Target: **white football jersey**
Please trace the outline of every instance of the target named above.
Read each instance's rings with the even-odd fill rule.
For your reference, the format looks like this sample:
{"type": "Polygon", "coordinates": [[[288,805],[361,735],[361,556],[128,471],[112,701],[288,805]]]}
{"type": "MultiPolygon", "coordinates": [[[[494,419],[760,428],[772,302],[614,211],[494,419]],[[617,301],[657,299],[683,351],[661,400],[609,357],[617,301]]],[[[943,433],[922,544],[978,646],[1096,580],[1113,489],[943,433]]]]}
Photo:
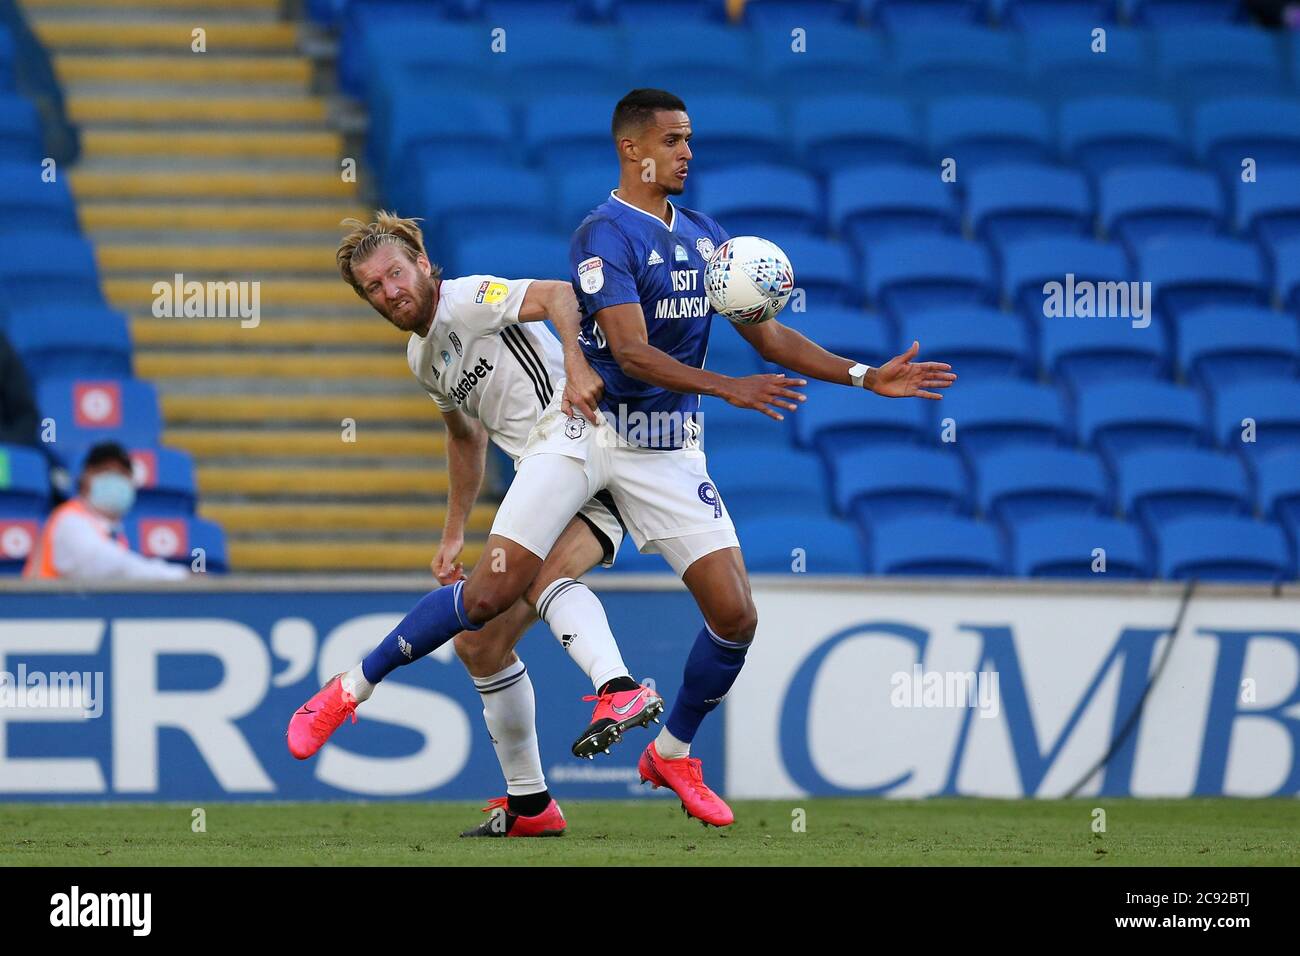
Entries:
{"type": "Polygon", "coordinates": [[[480,420],[495,443],[514,459],[520,454],[535,423],[564,378],[562,346],[543,321],[519,323],[519,310],[531,279],[510,280],[494,276],[474,275],[443,280],[433,323],[425,338],[413,333],[408,343],[408,365],[442,412],[459,409],[480,420]]]}

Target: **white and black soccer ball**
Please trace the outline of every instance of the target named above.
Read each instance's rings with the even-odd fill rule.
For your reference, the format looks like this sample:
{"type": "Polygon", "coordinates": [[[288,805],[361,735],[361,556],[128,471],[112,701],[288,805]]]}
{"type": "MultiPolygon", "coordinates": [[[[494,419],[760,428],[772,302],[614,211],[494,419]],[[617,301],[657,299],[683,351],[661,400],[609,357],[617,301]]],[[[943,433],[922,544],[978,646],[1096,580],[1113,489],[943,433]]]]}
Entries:
{"type": "Polygon", "coordinates": [[[706,267],[704,278],[704,290],[715,310],[732,322],[741,325],[755,325],[771,319],[785,306],[794,287],[793,268],[787,256],[778,246],[768,240],[752,236],[730,238],[715,250],[706,267]]]}

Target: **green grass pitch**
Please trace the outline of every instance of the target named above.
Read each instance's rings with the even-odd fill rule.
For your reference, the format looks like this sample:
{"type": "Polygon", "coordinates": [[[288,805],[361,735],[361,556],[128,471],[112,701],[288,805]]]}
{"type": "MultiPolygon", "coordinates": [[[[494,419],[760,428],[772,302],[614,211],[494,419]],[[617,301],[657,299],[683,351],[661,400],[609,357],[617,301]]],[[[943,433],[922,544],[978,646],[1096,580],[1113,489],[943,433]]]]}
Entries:
{"type": "Polygon", "coordinates": [[[675,801],[617,802],[571,801],[564,804],[569,830],[561,839],[458,839],[459,831],[483,819],[476,805],[460,803],[218,804],[204,805],[206,832],[193,832],[193,807],[173,805],[66,805],[0,804],[0,864],[84,866],[143,865],[612,865],[920,865],[1215,866],[1300,864],[1300,800],[1124,800],[1091,798],[1073,801],[948,799],[924,801],[829,799],[734,802],[737,824],[725,830],[707,829],[683,816],[675,801]],[[1105,833],[1093,832],[1095,807],[1105,809],[1105,833]]]}

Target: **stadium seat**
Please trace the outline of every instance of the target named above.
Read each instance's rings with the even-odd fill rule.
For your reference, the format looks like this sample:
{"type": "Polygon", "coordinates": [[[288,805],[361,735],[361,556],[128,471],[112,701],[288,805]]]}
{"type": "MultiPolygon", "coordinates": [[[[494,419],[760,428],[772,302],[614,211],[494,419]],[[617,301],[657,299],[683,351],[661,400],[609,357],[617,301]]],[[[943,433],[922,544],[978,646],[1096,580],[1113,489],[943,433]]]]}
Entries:
{"type": "Polygon", "coordinates": [[[204,518],[169,515],[146,515],[135,509],[123,523],[131,548],[148,557],[159,558],[190,567],[197,558],[196,549],[202,549],[206,573],[227,573],[229,568],[225,534],[219,525],[204,518]]]}
{"type": "Polygon", "coordinates": [[[43,521],[26,513],[10,514],[0,506],[0,578],[20,576],[27,559],[38,538],[43,521]]]}
{"type": "MultiPolygon", "coordinates": [[[[796,289],[802,290],[804,298],[803,308],[810,310],[856,306],[861,299],[854,253],[844,242],[814,236],[773,233],[763,233],[784,251],[795,269],[796,289]]],[[[801,320],[794,310],[796,302],[790,302],[782,316],[784,324],[799,325],[801,320]]]]}
{"type": "Polygon", "coordinates": [[[0,92],[0,160],[7,161],[39,163],[43,153],[42,137],[39,117],[33,102],[21,94],[0,92]]]}
{"type": "MultiPolygon", "coordinates": [[[[978,169],[999,163],[1050,163],[1053,155],[1048,116],[1036,101],[1022,97],[961,95],[932,100],[927,111],[927,138],[932,160],[956,159],[958,183],[978,169]]],[[[952,89],[967,89],[966,84],[957,81],[952,89]]]]}
{"type": "Polygon", "coordinates": [[[953,366],[959,376],[975,381],[991,378],[1034,377],[1037,365],[1024,323],[1016,318],[985,306],[955,306],[909,313],[901,319],[895,353],[905,351],[914,340],[921,342],[923,359],[945,362],[953,366]]]}
{"type": "Polygon", "coordinates": [[[1198,158],[1229,181],[1241,178],[1243,159],[1252,158],[1259,170],[1300,163],[1300,100],[1292,98],[1257,96],[1238,96],[1211,100],[1196,107],[1193,116],[1193,136],[1198,158]]]}
{"type": "Polygon", "coordinates": [[[124,315],[103,306],[80,307],[57,304],[44,306],[30,306],[11,312],[6,324],[8,337],[21,358],[28,374],[35,383],[48,376],[127,378],[132,377],[132,348],[124,315]]]}
{"type": "MultiPolygon", "coordinates": [[[[788,159],[790,146],[781,115],[771,101],[758,97],[716,93],[695,94],[686,103],[692,124],[693,136],[690,145],[696,161],[711,170],[754,163],[780,163],[788,159]]],[[[725,88],[734,88],[734,81],[725,88]]]]}
{"type": "Polygon", "coordinates": [[[858,0],[859,18],[885,30],[931,29],[937,24],[975,24],[982,12],[981,0],[858,0]]]}
{"type": "MultiPolygon", "coordinates": [[[[1076,23],[1068,26],[1045,27],[1026,30],[1023,36],[1030,86],[1038,95],[1063,101],[1104,96],[1149,95],[1156,86],[1154,63],[1147,32],[1110,26],[1106,27],[1104,55],[1099,49],[1090,29],[1082,32],[1076,23]]],[[[1101,21],[1093,19],[1092,24],[1100,25],[1101,21]]]]}
{"type": "Polygon", "coordinates": [[[1103,317],[1056,317],[1043,319],[1040,326],[1041,363],[1051,378],[1063,381],[1077,393],[1100,381],[1130,378],[1169,378],[1173,367],[1163,324],[1155,323],[1145,326],[1134,326],[1132,318],[1108,316],[1103,317]]]}
{"type": "Polygon", "coordinates": [[[1074,449],[1037,445],[1011,445],[982,455],[974,463],[978,506],[984,516],[1007,524],[1043,517],[1070,515],[1101,515],[1109,510],[1111,499],[1110,481],[1102,461],[1093,453],[1074,449]]]}
{"type": "Polygon", "coordinates": [[[1135,525],[1096,515],[1056,515],[1012,523],[1009,527],[1013,572],[1020,577],[1056,578],[1084,578],[1100,581],[1115,579],[1147,579],[1151,577],[1151,561],[1141,532],[1135,525]]]}
{"type": "Polygon", "coordinates": [[[826,459],[830,474],[834,509],[842,516],[852,515],[865,524],[906,514],[940,513],[971,514],[972,504],[965,470],[959,457],[949,449],[898,445],[863,448],[833,448],[826,459]]]}
{"type": "Polygon", "coordinates": [[[552,177],[570,169],[604,164],[607,169],[612,165],[613,151],[609,117],[612,106],[604,97],[578,94],[538,96],[524,106],[522,132],[523,159],[527,165],[542,168],[552,177]]]}
{"type": "Polygon", "coordinates": [[[1278,520],[1288,532],[1294,547],[1300,548],[1300,447],[1271,452],[1258,457],[1255,463],[1257,480],[1258,508],[1261,515],[1269,520],[1278,520]]]}
{"type": "Polygon", "coordinates": [[[554,216],[551,224],[555,230],[571,233],[586,217],[589,213],[608,199],[610,194],[618,185],[617,170],[607,161],[597,165],[584,166],[558,173],[553,181],[554,216]]]}
{"type": "Polygon", "coordinates": [[[1000,535],[992,525],[965,517],[948,515],[915,515],[873,523],[870,528],[872,567],[873,573],[912,575],[1002,575],[1008,570],[1000,535]]]}
{"type": "Polygon", "coordinates": [[[613,16],[616,22],[635,25],[648,30],[657,30],[664,26],[677,26],[683,24],[702,24],[711,25],[724,19],[726,15],[724,6],[712,0],[616,0],[608,6],[607,13],[613,16]]]}
{"type": "Polygon", "coordinates": [[[737,530],[744,552],[745,564],[750,573],[862,574],[867,570],[858,533],[851,524],[826,517],[820,518],[803,515],[789,516],[762,516],[749,519],[737,530]]]}
{"type": "Polygon", "coordinates": [[[1171,519],[1192,515],[1251,515],[1253,500],[1245,467],[1239,458],[1224,452],[1205,449],[1148,448],[1135,450],[1119,457],[1116,468],[1119,503],[1124,513],[1145,523],[1150,527],[1171,519]]]}
{"type": "Polygon", "coordinates": [[[711,455],[708,462],[709,473],[733,520],[738,526],[755,519],[772,516],[829,518],[828,498],[822,462],[816,455],[782,447],[760,446],[749,453],[730,453],[711,455]]]}
{"type": "Polygon", "coordinates": [[[994,304],[995,288],[992,264],[985,246],[949,236],[902,236],[871,243],[866,250],[866,289],[868,301],[897,316],[929,308],[950,305],[994,304]]]}
{"type": "Polygon", "coordinates": [[[1235,220],[1236,229],[1243,234],[1252,236],[1268,249],[1273,250],[1284,241],[1300,237],[1300,164],[1265,169],[1257,181],[1248,183],[1238,179],[1234,182],[1236,215],[1235,220]]]}
{"type": "Polygon", "coordinates": [[[570,239],[562,233],[508,230],[498,233],[490,233],[456,243],[450,250],[450,257],[456,273],[463,275],[486,274],[512,278],[568,279],[570,270],[568,252],[570,239]]]}
{"type": "Polygon", "coordinates": [[[1300,382],[1288,379],[1246,381],[1212,388],[1215,438],[1223,447],[1253,457],[1282,448],[1300,448],[1300,382]],[[1254,441],[1245,440],[1253,427],[1254,441]],[[1247,420],[1254,424],[1243,424],[1247,420]]]}
{"type": "Polygon", "coordinates": [[[8,518],[43,518],[50,508],[50,485],[47,459],[36,449],[18,445],[0,444],[0,514],[8,518]]]}
{"type": "Polygon", "coordinates": [[[345,92],[365,100],[374,109],[379,94],[405,85],[409,81],[401,79],[419,72],[427,89],[438,89],[449,101],[461,94],[497,93],[491,74],[493,54],[480,25],[450,21],[418,0],[402,3],[359,3],[353,0],[345,12],[340,35],[338,62],[339,84],[345,92]],[[373,9],[382,6],[388,10],[373,9]]]}
{"type": "Polygon", "coordinates": [[[1188,143],[1177,110],[1167,101],[1151,97],[1127,96],[1094,96],[1070,101],[1062,104],[1059,121],[1061,154],[1095,180],[1120,167],[1178,165],[1188,158],[1188,143]]]}
{"type": "MultiPolygon", "coordinates": [[[[892,37],[894,57],[901,88],[910,95],[922,98],[947,95],[956,90],[977,94],[1019,93],[1025,85],[1021,42],[1015,33],[980,27],[959,25],[959,21],[945,13],[943,20],[933,20],[928,26],[886,27],[894,31],[892,37]]],[[[931,4],[904,0],[889,5],[887,10],[900,12],[905,8],[916,8],[917,14],[931,4]]],[[[878,17],[884,12],[877,8],[878,17]]]]}
{"type": "Polygon", "coordinates": [[[426,229],[426,241],[430,246],[445,247],[456,241],[489,234],[525,230],[544,230],[549,223],[551,202],[549,181],[541,174],[513,166],[483,164],[478,166],[427,170],[421,178],[417,211],[430,220],[433,228],[426,229]]]}
{"type": "Polygon", "coordinates": [[[754,348],[731,327],[731,323],[721,319],[716,319],[711,323],[705,367],[719,373],[738,377],[757,373],[766,369],[762,360],[754,348]]]}
{"type": "MultiPolygon", "coordinates": [[[[701,136],[704,127],[695,113],[695,94],[714,95],[720,90],[746,89],[757,77],[757,48],[751,32],[719,24],[684,21],[654,21],[653,29],[626,11],[621,16],[622,22],[635,24],[639,27],[628,32],[627,51],[629,75],[637,78],[637,86],[671,90],[683,98],[701,136]]],[[[751,161],[761,157],[745,157],[751,161]]]]}
{"type": "Polygon", "coordinates": [[[1266,305],[1267,301],[1264,264],[1260,252],[1254,245],[1237,240],[1212,237],[1170,237],[1145,242],[1137,251],[1139,278],[1150,281],[1155,307],[1161,314],[1177,319],[1197,308],[1214,305],[1266,305]]]}
{"type": "MultiPolygon", "coordinates": [[[[500,89],[525,108],[532,102],[535,90],[554,95],[572,94],[587,97],[589,101],[599,93],[609,94],[630,88],[625,65],[624,32],[612,26],[575,18],[546,17],[544,3],[525,19],[502,18],[494,21],[492,11],[487,11],[488,23],[507,23],[505,55],[491,55],[489,63],[499,77],[500,89]]],[[[602,97],[602,114],[607,120],[614,101],[602,97]]],[[[531,0],[521,0],[514,5],[515,11],[534,6],[531,0]]]]}
{"type": "Polygon", "coordinates": [[[1244,11],[1241,0],[1123,0],[1128,17],[1132,22],[1160,28],[1175,27],[1190,24],[1226,24],[1241,17],[1244,11]]]}
{"type": "MultiPolygon", "coordinates": [[[[788,314],[788,309],[779,316],[780,321],[835,354],[860,357],[869,364],[880,365],[897,353],[892,325],[882,316],[852,309],[840,308],[811,307],[804,313],[788,314]]],[[[728,337],[740,339],[734,331],[726,331],[728,337]]],[[[715,328],[726,323],[720,319],[714,319],[715,328]]]]}
{"type": "Polygon", "coordinates": [[[975,236],[1000,248],[1008,242],[1041,236],[1064,235],[1091,236],[1093,211],[1087,182],[1081,174],[1072,170],[1024,164],[1004,164],[971,172],[967,184],[966,219],[975,236]]]}
{"type": "Polygon", "coordinates": [[[190,515],[194,513],[198,494],[193,461],[190,455],[184,451],[160,446],[155,448],[129,448],[137,489],[137,508],[143,513],[157,515],[190,515]]]}
{"type": "Polygon", "coordinates": [[[1296,315],[1300,315],[1300,236],[1280,243],[1274,248],[1275,274],[1275,294],[1281,307],[1296,315]]]}
{"type": "Polygon", "coordinates": [[[1132,250],[1151,239],[1169,236],[1212,236],[1225,230],[1227,221],[1223,191],[1216,177],[1206,171],[1172,166],[1150,166],[1137,168],[1120,168],[1104,175],[1099,182],[1099,210],[1101,227],[1106,237],[1124,242],[1132,250]]]}
{"type": "Polygon", "coordinates": [[[1300,329],[1293,317],[1257,307],[1211,307],[1189,313],[1180,320],[1178,331],[1179,366],[1188,382],[1209,387],[1266,378],[1286,378],[1300,376],[1300,329]]]}
{"type": "Polygon", "coordinates": [[[1205,96],[1248,95],[1279,90],[1285,82],[1283,63],[1273,32],[1256,27],[1220,24],[1191,25],[1155,31],[1154,36],[1162,80],[1169,91],[1188,101],[1196,100],[1205,96]]]}
{"type": "Polygon", "coordinates": [[[43,417],[54,419],[56,439],[48,447],[62,464],[74,471],[80,470],[80,459],[71,457],[98,441],[114,440],[130,447],[151,447],[158,444],[161,422],[156,392],[150,383],[132,380],[45,378],[37,388],[37,403],[43,417]]]}
{"type": "Polygon", "coordinates": [[[1077,394],[1077,418],[1079,437],[1083,445],[1096,448],[1111,461],[1134,449],[1148,447],[1194,447],[1206,444],[1206,417],[1200,396],[1195,391],[1170,384],[1142,379],[1096,382],[1077,394]]]}
{"type": "Polygon", "coordinates": [[[75,204],[65,179],[59,178],[49,183],[42,179],[42,167],[28,162],[11,162],[0,162],[0,233],[17,231],[28,227],[33,223],[41,223],[43,229],[77,233],[79,228],[75,204]]]}
{"type": "Polygon", "coordinates": [[[814,27],[849,26],[856,17],[855,0],[747,0],[743,9],[743,23],[754,30],[780,30],[788,34],[792,27],[802,25],[814,27]]]}
{"type": "MultiPolygon", "coordinates": [[[[889,82],[885,72],[887,59],[883,41],[878,33],[844,27],[829,23],[806,24],[805,45],[796,50],[790,29],[765,29],[758,32],[760,81],[765,92],[792,98],[797,126],[799,118],[825,117],[830,106],[849,91],[877,92],[889,82]],[[828,95],[831,89],[840,93],[828,95]]],[[[840,117],[851,130],[870,131],[857,118],[846,113],[840,117]]],[[[871,96],[856,96],[856,102],[870,102],[871,96]]],[[[832,129],[823,124],[822,129],[833,134],[832,129]]]]}
{"type": "Polygon", "coordinates": [[[1020,30],[1052,29],[1073,24],[1092,26],[1113,23],[1116,15],[1117,0],[990,0],[989,9],[995,20],[1003,25],[1020,30]]]}
{"type": "Polygon", "coordinates": [[[930,440],[932,434],[931,403],[922,401],[873,401],[840,386],[814,381],[802,390],[808,397],[798,410],[787,418],[793,422],[795,444],[802,448],[816,448],[826,454],[841,446],[892,444],[903,442],[919,443],[930,440]]]}
{"type": "Polygon", "coordinates": [[[1061,283],[1063,292],[1067,276],[1073,275],[1076,282],[1120,282],[1132,278],[1127,258],[1121,246],[1072,237],[1050,237],[1031,239],[1010,243],[1001,251],[1002,265],[1002,296],[1036,327],[1043,323],[1046,298],[1043,287],[1050,282],[1061,283]]]}
{"type": "Polygon", "coordinates": [[[104,307],[93,248],[88,241],[75,234],[34,230],[0,233],[0,243],[7,252],[0,259],[0,312],[10,313],[28,306],[48,308],[51,301],[64,305],[94,305],[104,307]]]}
{"type": "Polygon", "coordinates": [[[834,231],[862,251],[868,243],[892,236],[923,232],[956,234],[960,229],[960,212],[955,185],[943,183],[932,169],[916,166],[879,165],[846,169],[831,174],[828,190],[828,217],[834,231]]]}
{"type": "Polygon", "coordinates": [[[808,173],[786,167],[758,164],[744,164],[702,173],[694,185],[693,200],[700,210],[724,225],[730,235],[810,234],[821,231],[822,212],[820,191],[816,180],[808,173]]]}
{"type": "Polygon", "coordinates": [[[1246,581],[1275,582],[1295,578],[1295,562],[1284,534],[1278,525],[1239,517],[1213,516],[1197,516],[1181,518],[1160,524],[1154,531],[1159,571],[1162,577],[1179,580],[1193,578],[1221,581],[1246,581]]]}
{"type": "MultiPolygon", "coordinates": [[[[823,94],[798,98],[792,105],[791,133],[801,164],[821,174],[828,174],[856,167],[907,164],[920,161],[924,152],[916,113],[904,99],[839,93],[823,94]]],[[[857,42],[856,36],[848,36],[849,41],[857,42]]]]}
{"type": "Polygon", "coordinates": [[[967,381],[948,392],[936,412],[941,421],[951,419],[955,424],[955,443],[958,450],[972,460],[995,449],[1015,444],[1065,445],[1073,440],[1063,396],[1051,386],[1014,379],[967,381]]]}

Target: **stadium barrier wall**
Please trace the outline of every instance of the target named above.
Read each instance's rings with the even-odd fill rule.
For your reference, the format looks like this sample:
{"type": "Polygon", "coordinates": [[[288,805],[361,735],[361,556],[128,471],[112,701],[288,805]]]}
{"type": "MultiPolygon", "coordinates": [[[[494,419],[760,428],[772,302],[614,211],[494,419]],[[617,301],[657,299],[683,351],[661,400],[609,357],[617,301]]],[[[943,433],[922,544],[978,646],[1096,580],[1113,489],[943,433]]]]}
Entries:
{"type": "MultiPolygon", "coordinates": [[[[1170,644],[1185,589],[1176,583],[1116,585],[757,576],[753,584],[761,625],[742,678],[695,742],[711,779],[733,798],[823,795],[1056,797],[1072,792],[1122,796],[1297,795],[1300,781],[1300,588],[1198,587],[1170,644]]],[[[427,579],[234,579],[196,581],[170,590],[126,586],[91,592],[54,584],[4,583],[0,594],[0,800],[117,801],[479,799],[500,794],[502,785],[475,691],[449,646],[395,674],[326,750],[309,762],[294,761],[283,742],[287,718],[328,677],[352,664],[395,624],[428,586],[427,579]]],[[[638,782],[634,764],[648,733],[633,731],[611,757],[580,762],[568,747],[588,720],[590,686],[544,627],[536,626],[519,647],[536,687],[542,759],[554,792],[569,798],[653,798],[638,782]]],[[[701,617],[675,579],[598,575],[593,579],[635,677],[653,679],[671,702],[701,617]]]]}

